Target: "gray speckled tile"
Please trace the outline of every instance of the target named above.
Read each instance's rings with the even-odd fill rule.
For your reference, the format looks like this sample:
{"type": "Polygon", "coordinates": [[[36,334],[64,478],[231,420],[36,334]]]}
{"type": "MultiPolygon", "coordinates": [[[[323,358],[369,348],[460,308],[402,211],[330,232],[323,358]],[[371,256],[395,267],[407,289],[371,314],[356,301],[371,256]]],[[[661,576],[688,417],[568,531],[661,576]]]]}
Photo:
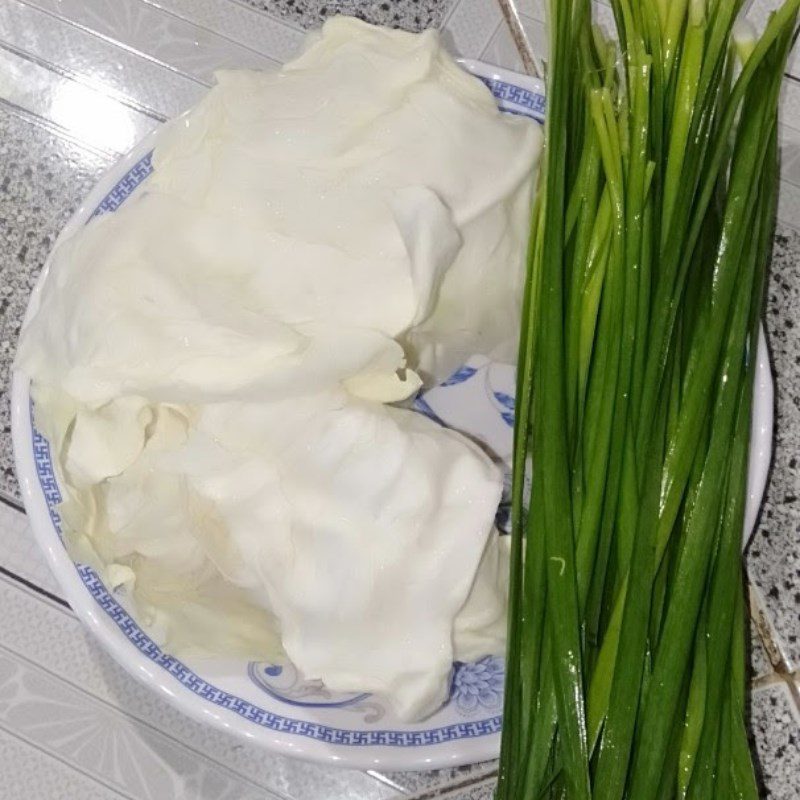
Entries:
{"type": "MultiPolygon", "coordinates": [[[[31,289],[59,231],[107,165],[101,157],[80,147],[4,110],[0,110],[0,273],[0,387],[7,387],[20,327],[31,289]]],[[[4,390],[0,402],[0,492],[18,498],[18,489],[13,470],[8,395],[4,390]]]]}
{"type": "Polygon", "coordinates": [[[786,683],[782,682],[754,691],[751,698],[751,726],[755,740],[755,753],[764,787],[764,797],[774,800],[796,800],[800,795],[800,719],[794,700],[786,683]]]}
{"type": "Polygon", "coordinates": [[[790,668],[795,670],[800,662],[800,506],[800,471],[797,466],[800,455],[800,297],[800,234],[784,227],[777,236],[771,280],[768,291],[766,319],[776,384],[776,432],[772,474],[758,528],[748,551],[747,563],[750,579],[760,591],[790,668]]]}
{"type": "Polygon", "coordinates": [[[483,781],[478,785],[462,790],[449,791],[442,794],[432,795],[426,793],[418,796],[414,796],[408,800],[492,800],[494,796],[495,785],[495,781],[483,781]]]}
{"type": "Polygon", "coordinates": [[[337,14],[356,16],[372,23],[415,31],[430,27],[438,27],[442,22],[451,3],[450,0],[380,0],[376,2],[364,2],[356,0],[241,0],[251,6],[284,17],[307,28],[318,26],[320,21],[337,14]]]}

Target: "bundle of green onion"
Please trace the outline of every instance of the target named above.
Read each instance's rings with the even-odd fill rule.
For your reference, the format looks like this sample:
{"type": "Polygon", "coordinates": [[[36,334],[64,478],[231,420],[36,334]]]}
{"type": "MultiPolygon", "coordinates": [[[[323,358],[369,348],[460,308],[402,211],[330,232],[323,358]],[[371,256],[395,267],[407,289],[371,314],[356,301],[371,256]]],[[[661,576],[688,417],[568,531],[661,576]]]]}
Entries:
{"type": "Polygon", "coordinates": [[[497,797],[503,800],[550,798],[657,799],[758,797],[744,721],[746,679],[741,551],[755,354],[765,274],[771,251],[778,179],[777,108],[784,67],[793,39],[800,0],[789,0],[772,16],[761,38],[742,38],[733,32],[744,0],[611,0],[617,29],[612,41],[593,24],[590,0],[549,0],[550,47],[545,155],[534,219],[520,348],[514,470],[510,632],[500,776],[497,797]]]}

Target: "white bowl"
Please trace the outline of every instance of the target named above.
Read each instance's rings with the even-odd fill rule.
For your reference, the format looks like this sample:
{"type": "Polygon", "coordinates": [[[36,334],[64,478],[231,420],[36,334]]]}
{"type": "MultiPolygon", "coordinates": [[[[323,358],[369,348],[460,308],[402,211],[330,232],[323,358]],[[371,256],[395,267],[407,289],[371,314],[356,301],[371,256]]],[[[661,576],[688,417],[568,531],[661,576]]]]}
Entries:
{"type": "MultiPolygon", "coordinates": [[[[399,721],[379,698],[363,694],[333,695],[318,684],[303,682],[291,666],[218,660],[181,661],[161,651],[127,612],[124,601],[109,590],[90,566],[73,562],[62,544],[58,506],[61,496],[47,440],[33,427],[29,383],[23,376],[14,373],[12,391],[12,430],[18,476],[33,532],[74,611],[124,669],[194,719],[224,729],[282,754],[351,767],[405,770],[454,766],[495,758],[499,752],[502,700],[503,660],[490,655],[474,664],[455,664],[450,702],[426,721],[411,725],[399,721]]],[[[487,441],[498,454],[510,453],[513,369],[479,360],[467,363],[450,381],[426,394],[417,407],[487,441]]],[[[106,173],[60,235],[69,236],[97,213],[112,213],[146,181],[157,133],[150,135],[106,173]]],[[[773,390],[764,336],[760,339],[746,531],[752,530],[766,482],[771,453],[773,390]]],[[[544,109],[543,87],[539,81],[475,62],[464,62],[465,67],[486,82],[503,110],[541,120],[544,109]]],[[[26,319],[35,312],[50,265],[48,261],[31,296],[26,319]]]]}

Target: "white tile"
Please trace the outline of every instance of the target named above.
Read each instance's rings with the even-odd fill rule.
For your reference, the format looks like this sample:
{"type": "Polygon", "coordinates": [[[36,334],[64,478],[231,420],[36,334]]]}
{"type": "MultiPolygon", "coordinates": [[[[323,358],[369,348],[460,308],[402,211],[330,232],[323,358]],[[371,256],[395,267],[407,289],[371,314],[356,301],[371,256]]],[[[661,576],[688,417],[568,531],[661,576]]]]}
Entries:
{"type": "Polygon", "coordinates": [[[511,0],[511,4],[516,7],[519,14],[524,14],[540,21],[546,20],[546,10],[547,4],[546,0],[511,0]]]}
{"type": "MultiPolygon", "coordinates": [[[[499,26],[479,58],[485,62],[517,71],[523,71],[522,62],[507,25],[503,23],[499,26]]],[[[520,20],[532,50],[539,58],[547,58],[547,34],[544,24],[527,16],[520,16],[520,20]]]]}
{"type": "Polygon", "coordinates": [[[28,800],[123,800],[130,797],[107,787],[76,769],[52,757],[48,753],[8,732],[0,730],[0,797],[10,799],[23,798],[28,800]]]}
{"type": "Polygon", "coordinates": [[[0,642],[7,652],[19,660],[38,665],[45,671],[58,676],[72,689],[114,708],[133,722],[146,725],[241,777],[244,782],[261,786],[282,797],[300,800],[384,800],[401,795],[395,789],[364,773],[323,767],[277,756],[216,730],[198,724],[169,706],[155,693],[133,681],[91,638],[71,611],[55,604],[0,575],[0,642]]]}
{"type": "Polygon", "coordinates": [[[781,181],[779,193],[778,218],[782,223],[791,227],[796,230],[800,230],[800,186],[795,185],[787,181],[781,181]]]}
{"type": "MultiPolygon", "coordinates": [[[[541,22],[545,22],[547,18],[547,0],[510,0],[516,7],[519,13],[530,17],[541,22]]],[[[598,2],[598,0],[593,0],[593,9],[595,19],[605,25],[613,21],[613,14],[611,11],[609,3],[604,0],[598,2]]]]}
{"type": "Polygon", "coordinates": [[[123,153],[159,124],[155,120],[123,104],[91,86],[62,76],[36,63],[5,50],[0,50],[0,98],[53,124],[79,141],[106,153],[123,153]]]}
{"type": "Polygon", "coordinates": [[[59,597],[63,596],[60,587],[51,572],[40,549],[37,544],[30,529],[26,515],[0,502],[0,566],[28,581],[59,597]]]}
{"type": "Polygon", "coordinates": [[[144,55],[185,75],[193,76],[210,84],[215,70],[222,68],[270,68],[276,63],[267,56],[237,44],[231,40],[139,0],[25,0],[30,4],[134,52],[144,55]]]}
{"type": "Polygon", "coordinates": [[[781,164],[782,176],[785,181],[796,186],[800,186],[800,130],[783,125],[780,132],[781,160],[781,164]]]}
{"type": "Polygon", "coordinates": [[[800,83],[792,79],[784,79],[781,95],[781,121],[783,125],[792,128],[796,131],[800,131],[800,83]]]}
{"type": "Polygon", "coordinates": [[[78,689],[61,678],[58,672],[50,672],[10,652],[0,642],[0,726],[64,764],[127,797],[154,800],[165,798],[190,798],[200,800],[267,800],[279,797],[156,730],[136,721],[116,708],[78,689]]]}
{"type": "Polygon", "coordinates": [[[479,58],[502,20],[501,13],[496,2],[487,2],[487,0],[456,0],[443,24],[443,35],[451,50],[462,57],[479,58]]]}
{"type": "Polygon", "coordinates": [[[290,60],[298,51],[304,39],[304,32],[299,28],[243,5],[227,0],[145,0],[150,4],[262,54],[280,63],[290,60]]]}
{"type": "MultiPolygon", "coordinates": [[[[480,55],[481,60],[518,71],[522,69],[522,64],[505,20],[501,21],[480,55]]],[[[548,52],[548,36],[545,18],[539,2],[519,3],[520,13],[519,15],[523,30],[534,53],[540,58],[546,60],[548,52]]],[[[595,19],[609,30],[613,23],[613,15],[608,7],[595,5],[595,19]]]]}
{"type": "Polygon", "coordinates": [[[174,116],[197,102],[206,91],[206,85],[194,79],[183,76],[146,58],[138,56],[57,17],[16,0],[5,0],[0,6],[0,40],[17,50],[55,66],[69,75],[77,76],[99,90],[163,118],[174,116]]]}

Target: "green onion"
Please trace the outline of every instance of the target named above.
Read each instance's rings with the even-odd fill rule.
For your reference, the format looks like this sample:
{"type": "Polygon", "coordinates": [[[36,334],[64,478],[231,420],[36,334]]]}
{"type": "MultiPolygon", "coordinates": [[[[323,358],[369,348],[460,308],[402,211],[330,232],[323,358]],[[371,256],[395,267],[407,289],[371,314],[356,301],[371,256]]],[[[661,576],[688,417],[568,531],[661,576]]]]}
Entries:
{"type": "Polygon", "coordinates": [[[778,95],[798,16],[800,0],[784,1],[758,39],[738,20],[743,0],[612,0],[618,47],[593,25],[590,0],[549,0],[550,50],[545,148],[531,238],[519,355],[512,508],[509,641],[498,800],[588,799],[757,798],[745,727],[744,609],[740,547],[743,526],[755,352],[776,207],[778,95]]]}

